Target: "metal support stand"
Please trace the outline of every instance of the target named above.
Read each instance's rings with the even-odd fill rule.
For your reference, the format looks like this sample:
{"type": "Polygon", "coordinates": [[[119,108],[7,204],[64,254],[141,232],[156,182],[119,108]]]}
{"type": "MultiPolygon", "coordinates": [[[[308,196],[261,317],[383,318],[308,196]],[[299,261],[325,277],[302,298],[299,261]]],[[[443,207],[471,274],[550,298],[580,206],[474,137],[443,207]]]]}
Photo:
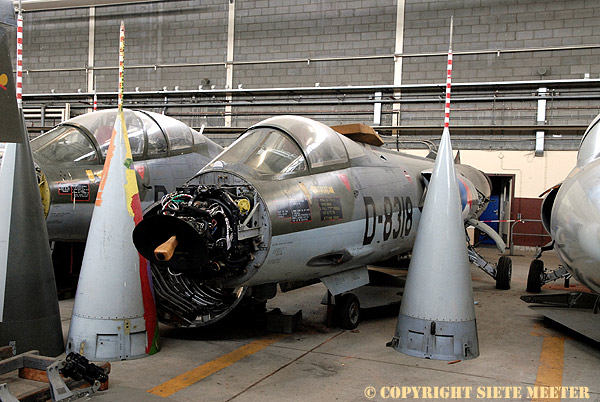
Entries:
{"type": "Polygon", "coordinates": [[[328,289],[327,294],[327,327],[329,328],[333,328],[333,322],[334,306],[332,302],[332,295],[330,291],[328,289]]]}
{"type": "Polygon", "coordinates": [[[63,402],[67,402],[88,396],[98,391],[101,385],[101,384],[98,380],[94,380],[94,384],[89,387],[72,390],[70,390],[60,375],[60,371],[64,369],[67,364],[66,360],[59,360],[50,365],[46,370],[50,386],[51,396],[54,402],[62,401],[63,402]]]}
{"type": "MultiPolygon", "coordinates": [[[[40,388],[31,393],[18,396],[27,400],[47,400],[51,397],[53,401],[71,401],[91,394],[108,386],[108,375],[111,366],[107,363],[102,363],[100,367],[89,362],[85,357],[72,353],[65,358],[60,360],[53,358],[39,355],[37,350],[29,352],[0,360],[0,374],[8,373],[15,370],[19,370],[19,377],[26,379],[44,382],[48,379],[49,387],[40,388]],[[79,388],[86,385],[86,382],[92,386],[85,388],[79,388]]],[[[6,384],[0,384],[0,402],[14,402],[19,400],[16,396],[10,393],[6,384]]],[[[10,349],[9,346],[2,349],[10,349]]]]}
{"type": "Polygon", "coordinates": [[[2,383],[4,384],[0,384],[0,402],[19,402],[19,401],[8,389],[8,387],[6,383],[2,383]]]}

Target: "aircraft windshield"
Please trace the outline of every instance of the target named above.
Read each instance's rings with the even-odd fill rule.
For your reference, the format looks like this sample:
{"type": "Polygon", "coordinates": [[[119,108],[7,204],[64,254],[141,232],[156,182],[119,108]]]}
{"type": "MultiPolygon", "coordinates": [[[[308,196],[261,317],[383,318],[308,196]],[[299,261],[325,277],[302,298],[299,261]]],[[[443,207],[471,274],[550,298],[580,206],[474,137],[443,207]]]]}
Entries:
{"type": "Polygon", "coordinates": [[[233,164],[240,163],[245,165],[260,174],[267,175],[282,175],[300,171],[306,170],[306,162],[299,147],[286,135],[277,129],[269,128],[256,128],[248,131],[226,150],[211,166],[221,161],[233,164]]]}
{"type": "Polygon", "coordinates": [[[87,137],[75,127],[67,126],[60,126],[31,141],[32,150],[36,155],[36,157],[41,157],[49,161],[56,162],[79,162],[83,161],[88,162],[97,161],[97,154],[93,145],[87,137]]]}
{"type": "Polygon", "coordinates": [[[580,167],[594,160],[600,156],[600,116],[598,116],[590,125],[584,134],[579,149],[577,159],[577,165],[580,167]]]}

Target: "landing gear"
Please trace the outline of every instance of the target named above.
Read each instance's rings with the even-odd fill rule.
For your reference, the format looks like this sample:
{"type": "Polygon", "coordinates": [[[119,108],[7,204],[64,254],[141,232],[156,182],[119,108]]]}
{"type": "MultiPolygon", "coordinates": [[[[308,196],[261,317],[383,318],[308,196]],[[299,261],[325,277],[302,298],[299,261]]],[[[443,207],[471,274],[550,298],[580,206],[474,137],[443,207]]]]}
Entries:
{"type": "Polygon", "coordinates": [[[361,317],[360,304],[358,299],[353,293],[347,293],[337,297],[334,314],[337,319],[338,325],[341,329],[352,330],[358,326],[361,317]]]}
{"type": "Polygon", "coordinates": [[[512,261],[509,257],[505,256],[501,256],[498,261],[496,268],[496,288],[502,290],[506,290],[510,289],[510,286],[512,274],[512,261]]]}
{"type": "Polygon", "coordinates": [[[552,250],[554,247],[554,240],[546,245],[540,248],[539,252],[535,255],[535,259],[531,262],[527,280],[527,284],[526,291],[530,293],[541,293],[541,287],[547,283],[554,281],[560,278],[564,278],[565,282],[565,288],[569,288],[569,279],[571,278],[571,274],[567,271],[566,267],[561,265],[555,270],[548,270],[544,268],[544,262],[539,259],[544,251],[552,250]]]}
{"type": "Polygon", "coordinates": [[[512,260],[507,256],[501,256],[496,265],[488,262],[475,250],[473,246],[468,246],[468,254],[470,262],[474,264],[496,280],[496,288],[502,290],[506,290],[510,289],[512,273],[512,260]]]}
{"type": "Polygon", "coordinates": [[[540,293],[542,285],[542,278],[544,271],[544,261],[536,259],[531,262],[528,274],[526,291],[530,293],[540,293]]]}

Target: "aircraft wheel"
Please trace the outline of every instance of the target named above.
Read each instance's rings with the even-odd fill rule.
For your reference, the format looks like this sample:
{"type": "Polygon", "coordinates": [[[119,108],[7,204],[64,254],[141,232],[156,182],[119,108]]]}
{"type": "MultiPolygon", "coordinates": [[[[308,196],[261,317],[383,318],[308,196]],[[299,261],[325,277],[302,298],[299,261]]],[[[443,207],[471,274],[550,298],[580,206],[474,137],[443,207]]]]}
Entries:
{"type": "Polygon", "coordinates": [[[542,285],[542,276],[544,269],[544,264],[542,260],[536,259],[531,262],[528,274],[526,291],[530,293],[540,293],[542,285]]]}
{"type": "Polygon", "coordinates": [[[496,289],[506,290],[510,289],[510,285],[512,273],[512,260],[506,256],[502,256],[498,261],[496,269],[496,289]]]}
{"type": "Polygon", "coordinates": [[[360,320],[360,304],[358,298],[353,294],[349,293],[341,296],[339,303],[336,303],[336,313],[339,327],[343,329],[350,330],[354,329],[357,327],[360,320]]]}

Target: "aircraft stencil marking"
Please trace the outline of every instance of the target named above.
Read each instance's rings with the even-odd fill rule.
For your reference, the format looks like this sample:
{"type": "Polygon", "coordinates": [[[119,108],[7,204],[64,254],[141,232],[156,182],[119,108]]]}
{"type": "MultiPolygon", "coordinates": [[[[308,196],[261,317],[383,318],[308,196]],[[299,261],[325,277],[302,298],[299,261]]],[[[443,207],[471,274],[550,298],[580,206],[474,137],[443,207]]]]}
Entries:
{"type": "Polygon", "coordinates": [[[291,222],[294,223],[308,222],[312,221],[311,212],[309,202],[306,198],[302,200],[292,200],[290,203],[290,208],[291,222]]]}
{"type": "Polygon", "coordinates": [[[58,194],[61,195],[70,195],[72,191],[71,189],[71,185],[65,182],[60,182],[62,183],[58,183],[58,194]]]}
{"type": "Polygon", "coordinates": [[[342,206],[339,198],[316,198],[318,204],[320,209],[321,221],[326,221],[339,220],[343,219],[342,206]]]}
{"type": "Polygon", "coordinates": [[[71,201],[90,201],[90,189],[89,184],[85,183],[79,183],[81,184],[77,184],[71,185],[71,201]]]}

